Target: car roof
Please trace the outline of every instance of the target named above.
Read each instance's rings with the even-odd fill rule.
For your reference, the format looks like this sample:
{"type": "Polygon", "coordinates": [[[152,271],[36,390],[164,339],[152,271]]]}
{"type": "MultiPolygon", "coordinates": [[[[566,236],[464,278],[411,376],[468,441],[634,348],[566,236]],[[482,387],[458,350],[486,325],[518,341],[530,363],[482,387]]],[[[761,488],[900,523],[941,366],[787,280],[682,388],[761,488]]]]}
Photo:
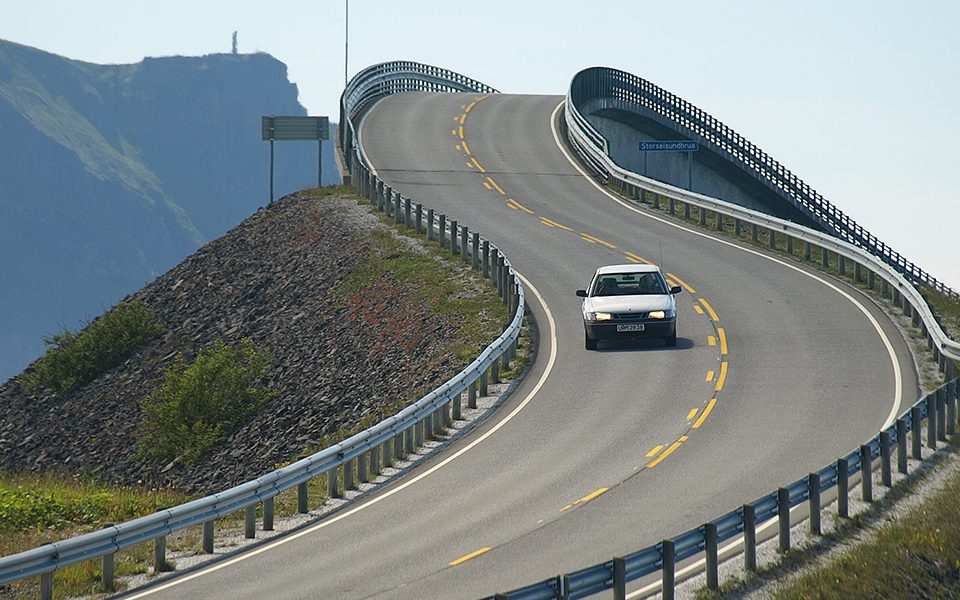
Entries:
{"type": "Polygon", "coordinates": [[[661,270],[656,265],[648,264],[643,264],[630,263],[626,264],[620,264],[603,266],[597,269],[597,275],[613,273],[643,273],[658,272],[661,270]]]}

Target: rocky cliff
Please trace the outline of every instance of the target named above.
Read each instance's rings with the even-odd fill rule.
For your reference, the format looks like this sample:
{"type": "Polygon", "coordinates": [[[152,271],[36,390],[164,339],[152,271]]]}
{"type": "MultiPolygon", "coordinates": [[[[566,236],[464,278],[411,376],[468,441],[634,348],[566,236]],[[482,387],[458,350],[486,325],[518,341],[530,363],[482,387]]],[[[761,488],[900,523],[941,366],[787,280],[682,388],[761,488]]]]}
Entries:
{"type": "MultiPolygon", "coordinates": [[[[131,65],[97,65],[76,61],[0,40],[0,292],[0,380],[13,375],[43,351],[43,337],[66,327],[74,329],[176,264],[206,241],[224,233],[267,202],[269,146],[260,139],[260,116],[272,114],[303,115],[296,86],[288,81],[285,64],[266,54],[155,58],[131,65]]],[[[277,147],[277,195],[317,184],[317,144],[310,142],[284,142],[277,147]]],[[[327,183],[337,179],[332,150],[327,146],[324,172],[327,183]]]]}

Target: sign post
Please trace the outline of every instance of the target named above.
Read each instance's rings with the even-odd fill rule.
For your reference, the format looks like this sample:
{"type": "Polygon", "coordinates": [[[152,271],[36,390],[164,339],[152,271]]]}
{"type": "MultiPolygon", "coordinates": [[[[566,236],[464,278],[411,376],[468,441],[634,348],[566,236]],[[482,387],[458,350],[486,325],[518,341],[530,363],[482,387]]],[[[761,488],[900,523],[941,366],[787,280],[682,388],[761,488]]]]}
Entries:
{"type": "Polygon", "coordinates": [[[272,204],[274,196],[274,141],[305,140],[318,140],[318,187],[322,186],[322,141],[329,138],[329,119],[325,116],[262,116],[262,140],[270,140],[270,203],[272,204]]]}
{"type": "Polygon", "coordinates": [[[644,175],[647,176],[647,153],[654,152],[686,152],[688,165],[688,176],[687,189],[692,192],[692,154],[699,150],[699,143],[691,140],[651,140],[651,141],[639,141],[639,151],[644,153],[644,175]]]}

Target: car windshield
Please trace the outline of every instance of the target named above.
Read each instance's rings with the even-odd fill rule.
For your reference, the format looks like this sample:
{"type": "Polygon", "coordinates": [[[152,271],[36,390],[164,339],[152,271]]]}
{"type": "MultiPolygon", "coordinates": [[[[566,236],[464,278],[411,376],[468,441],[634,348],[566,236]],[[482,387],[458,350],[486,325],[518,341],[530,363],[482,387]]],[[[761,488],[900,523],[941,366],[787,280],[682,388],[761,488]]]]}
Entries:
{"type": "Polygon", "coordinates": [[[647,295],[662,294],[667,293],[663,280],[657,273],[651,272],[649,273],[611,273],[601,275],[596,279],[591,296],[647,295]]]}

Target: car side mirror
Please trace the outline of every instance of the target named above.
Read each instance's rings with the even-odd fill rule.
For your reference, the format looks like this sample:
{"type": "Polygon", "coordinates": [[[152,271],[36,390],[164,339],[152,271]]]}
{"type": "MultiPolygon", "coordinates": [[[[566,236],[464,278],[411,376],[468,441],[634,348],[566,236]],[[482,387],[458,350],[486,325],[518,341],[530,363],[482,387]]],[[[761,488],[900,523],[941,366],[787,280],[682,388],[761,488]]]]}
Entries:
{"type": "Polygon", "coordinates": [[[586,290],[580,289],[582,290],[576,290],[576,296],[581,297],[587,297],[587,293],[586,290]]]}
{"type": "Polygon", "coordinates": [[[678,286],[674,286],[670,288],[670,293],[674,295],[683,292],[682,287],[678,286]]]}

